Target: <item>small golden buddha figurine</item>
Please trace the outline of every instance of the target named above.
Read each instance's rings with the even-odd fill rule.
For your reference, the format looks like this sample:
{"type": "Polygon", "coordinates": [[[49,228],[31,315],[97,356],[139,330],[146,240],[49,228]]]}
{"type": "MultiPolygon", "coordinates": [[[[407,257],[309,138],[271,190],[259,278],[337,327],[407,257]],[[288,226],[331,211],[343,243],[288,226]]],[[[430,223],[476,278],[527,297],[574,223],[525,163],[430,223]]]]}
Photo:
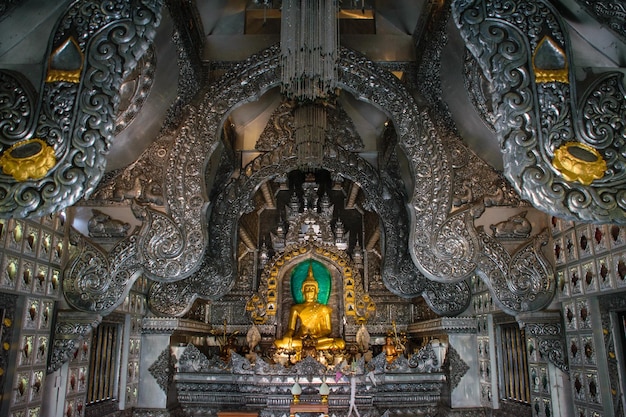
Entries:
{"type": "Polygon", "coordinates": [[[386,361],[389,363],[393,362],[398,356],[398,352],[396,348],[396,346],[391,335],[387,335],[385,340],[385,345],[383,345],[383,350],[385,354],[386,361]]]}
{"type": "Polygon", "coordinates": [[[305,336],[314,340],[316,350],[341,349],[345,347],[344,339],[329,337],[332,329],[331,320],[332,308],[317,301],[319,286],[313,274],[311,263],[309,266],[307,277],[304,281],[301,288],[304,299],[304,302],[291,306],[289,318],[288,329],[283,338],[277,339],[274,343],[278,348],[301,350],[305,336]]]}

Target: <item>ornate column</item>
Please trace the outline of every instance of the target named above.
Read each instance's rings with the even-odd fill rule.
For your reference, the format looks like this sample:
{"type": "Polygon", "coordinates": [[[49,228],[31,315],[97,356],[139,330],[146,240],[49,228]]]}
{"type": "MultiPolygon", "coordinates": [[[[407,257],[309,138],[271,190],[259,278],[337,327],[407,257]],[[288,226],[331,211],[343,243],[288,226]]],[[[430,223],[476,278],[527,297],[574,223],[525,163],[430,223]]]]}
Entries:
{"type": "Polygon", "coordinates": [[[531,391],[531,405],[535,411],[540,410],[551,409],[552,415],[575,415],[572,407],[571,394],[565,337],[565,333],[559,311],[546,311],[519,315],[515,318],[525,330],[526,345],[531,391]]]}
{"type": "Polygon", "coordinates": [[[440,318],[412,324],[407,329],[410,336],[429,337],[440,337],[440,343],[445,344],[445,337],[447,333],[447,350],[443,365],[443,370],[447,375],[449,386],[449,404],[451,408],[472,408],[481,406],[480,395],[479,370],[477,352],[477,333],[476,319],[472,317],[442,317],[440,318]]]}
{"type": "Polygon", "coordinates": [[[143,319],[141,346],[141,357],[137,407],[132,415],[139,416],[166,417],[174,415],[178,405],[177,393],[173,382],[174,366],[176,362],[177,339],[186,343],[187,336],[200,334],[205,335],[209,333],[210,325],[185,319],[158,317],[148,317],[143,319]]]}

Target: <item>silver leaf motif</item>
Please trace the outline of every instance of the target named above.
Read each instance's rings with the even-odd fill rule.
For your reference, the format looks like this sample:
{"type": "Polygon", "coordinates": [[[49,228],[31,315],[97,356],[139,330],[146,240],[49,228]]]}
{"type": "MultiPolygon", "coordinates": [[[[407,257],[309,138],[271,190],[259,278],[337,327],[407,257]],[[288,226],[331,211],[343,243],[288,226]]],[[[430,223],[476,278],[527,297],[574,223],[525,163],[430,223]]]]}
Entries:
{"type": "MultiPolygon", "coordinates": [[[[623,138],[613,138],[610,144],[596,145],[607,165],[604,177],[587,185],[571,180],[566,180],[552,165],[554,150],[572,139],[594,147],[595,140],[584,131],[600,118],[609,119],[616,113],[626,100],[623,89],[594,85],[586,97],[596,97],[596,102],[614,103],[608,106],[599,105],[591,115],[575,107],[573,85],[562,82],[537,83],[530,62],[542,41],[547,38],[569,59],[570,51],[560,18],[545,1],[534,2],[512,1],[506,3],[477,0],[455,0],[453,4],[453,15],[468,48],[474,56],[493,86],[492,100],[494,112],[499,115],[495,125],[503,150],[505,174],[520,195],[542,211],[564,219],[586,222],[626,222],[626,193],[622,187],[626,176],[624,155],[615,151],[623,148],[623,138]],[[539,112],[535,108],[534,103],[539,103],[539,112]]],[[[615,73],[606,73],[606,79],[618,77],[615,73]]],[[[606,130],[612,132],[616,125],[606,130]]],[[[603,123],[602,130],[609,125],[603,123]]]]}

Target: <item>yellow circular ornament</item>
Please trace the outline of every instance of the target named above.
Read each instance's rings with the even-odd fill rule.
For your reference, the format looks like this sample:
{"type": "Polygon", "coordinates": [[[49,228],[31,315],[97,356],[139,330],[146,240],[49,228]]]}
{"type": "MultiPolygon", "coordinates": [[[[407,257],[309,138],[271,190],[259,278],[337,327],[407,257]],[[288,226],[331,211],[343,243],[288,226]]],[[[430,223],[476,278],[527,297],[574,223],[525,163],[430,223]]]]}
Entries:
{"type": "Polygon", "coordinates": [[[584,185],[589,185],[593,181],[603,177],[607,168],[606,162],[598,151],[594,148],[582,143],[576,142],[568,142],[555,150],[552,165],[566,180],[579,182],[584,185]]]}
{"type": "Polygon", "coordinates": [[[36,138],[19,142],[4,151],[0,157],[0,166],[3,170],[5,174],[11,175],[16,180],[22,182],[31,179],[39,179],[44,177],[56,164],[56,160],[54,148],[50,146],[43,140],[36,138]]]}

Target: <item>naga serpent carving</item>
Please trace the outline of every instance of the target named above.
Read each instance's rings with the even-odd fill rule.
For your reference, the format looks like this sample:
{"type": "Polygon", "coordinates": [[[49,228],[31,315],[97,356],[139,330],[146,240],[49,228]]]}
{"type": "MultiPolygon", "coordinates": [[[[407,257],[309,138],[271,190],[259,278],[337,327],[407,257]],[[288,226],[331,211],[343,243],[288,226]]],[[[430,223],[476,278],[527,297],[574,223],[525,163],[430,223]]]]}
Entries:
{"type": "MultiPolygon", "coordinates": [[[[383,221],[385,237],[383,275],[387,287],[396,294],[409,298],[421,295],[438,314],[454,315],[464,310],[470,301],[471,291],[466,281],[474,272],[487,281],[495,296],[507,312],[533,311],[544,306],[554,293],[553,279],[545,269],[537,268],[535,274],[525,274],[521,266],[529,264],[538,265],[538,252],[532,252],[527,263],[515,261],[496,241],[475,228],[473,220],[482,214],[482,206],[475,206],[450,214],[453,195],[449,159],[436,129],[425,112],[421,111],[410,94],[395,77],[353,51],[342,50],[339,66],[339,84],[341,88],[385,111],[396,129],[399,146],[406,156],[412,170],[414,185],[408,198],[382,177],[363,159],[338,147],[328,146],[322,165],[332,172],[339,173],[360,184],[365,194],[367,208],[377,212],[383,221]],[[532,284],[537,293],[525,291],[532,284]],[[482,252],[489,249],[488,262],[482,252]],[[494,274],[493,264],[501,267],[494,274]],[[370,86],[375,79],[376,89],[370,86]]],[[[240,64],[204,92],[198,106],[188,106],[186,117],[169,152],[164,188],[166,213],[157,212],[147,207],[142,209],[143,231],[128,238],[130,255],[109,274],[109,283],[124,292],[139,269],[156,281],[149,295],[151,308],[160,314],[183,315],[197,298],[216,299],[229,291],[235,281],[236,266],[234,233],[240,216],[252,209],[250,201],[253,194],[265,181],[296,167],[292,150],[286,146],[263,154],[249,164],[238,178],[231,179],[210,202],[204,175],[211,166],[214,153],[222,151],[221,126],[234,108],[259,97],[279,84],[278,47],[272,47],[240,64]],[[129,281],[117,280],[124,263],[129,269],[125,275],[129,281]],[[205,221],[209,205],[211,209],[209,221],[205,221]]],[[[77,288],[89,288],[77,281],[71,288],[72,296],[81,295],[77,288]]],[[[97,303],[77,307],[100,311],[97,303]]],[[[78,269],[73,274],[78,281],[84,279],[78,269]]]]}
{"type": "Polygon", "coordinates": [[[5,170],[0,175],[0,217],[7,218],[38,217],[64,209],[92,192],[103,176],[106,162],[105,157],[113,136],[116,108],[119,101],[119,88],[126,74],[133,69],[152,41],[159,23],[162,4],[162,0],[116,0],[107,2],[87,1],[75,2],[60,20],[49,44],[44,81],[39,97],[35,99],[32,87],[26,78],[10,71],[0,70],[0,92],[11,98],[0,104],[1,111],[10,113],[11,117],[0,123],[1,134],[0,139],[0,163],[5,170]]]}
{"type": "Polygon", "coordinates": [[[621,72],[607,72],[593,81],[579,101],[575,100],[574,71],[569,71],[570,50],[562,22],[550,5],[543,1],[528,2],[517,0],[503,2],[480,0],[455,0],[453,4],[453,15],[468,48],[493,86],[492,101],[494,112],[498,114],[495,126],[503,151],[505,174],[520,195],[542,211],[564,219],[586,222],[626,224],[626,131],[623,124],[626,119],[626,93],[621,72]],[[583,175],[591,172],[594,176],[587,178],[583,175]]]}

